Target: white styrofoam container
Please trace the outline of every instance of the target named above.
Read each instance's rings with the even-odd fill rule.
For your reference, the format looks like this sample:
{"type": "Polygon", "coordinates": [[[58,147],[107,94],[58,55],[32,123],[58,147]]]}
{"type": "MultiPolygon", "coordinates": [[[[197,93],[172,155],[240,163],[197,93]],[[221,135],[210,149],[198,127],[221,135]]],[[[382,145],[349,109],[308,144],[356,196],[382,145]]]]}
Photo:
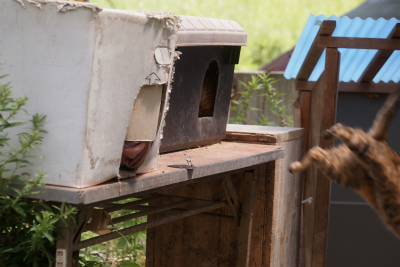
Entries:
{"type": "Polygon", "coordinates": [[[178,47],[189,46],[247,46],[247,35],[244,29],[235,21],[191,16],[181,15],[180,17],[181,21],[178,33],[178,36],[176,44],[178,47]]]}
{"type": "MultiPolygon", "coordinates": [[[[80,188],[98,184],[118,175],[123,144],[127,133],[133,105],[140,89],[161,85],[168,87],[173,61],[178,19],[170,14],[100,9],[95,4],[44,0],[0,0],[0,74],[8,74],[6,80],[11,82],[14,96],[25,96],[29,97],[27,109],[31,114],[37,113],[46,115],[44,126],[47,133],[38,153],[44,159],[36,159],[28,171],[44,170],[47,174],[43,183],[80,188]]],[[[157,138],[140,172],[152,171],[156,168],[159,138],[163,127],[158,127],[157,138]]]]}

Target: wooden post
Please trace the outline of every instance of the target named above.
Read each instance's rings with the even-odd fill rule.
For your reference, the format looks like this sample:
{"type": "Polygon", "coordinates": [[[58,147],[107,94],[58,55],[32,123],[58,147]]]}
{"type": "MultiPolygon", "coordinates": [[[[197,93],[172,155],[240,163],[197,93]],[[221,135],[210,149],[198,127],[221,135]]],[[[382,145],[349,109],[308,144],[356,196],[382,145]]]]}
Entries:
{"type": "Polygon", "coordinates": [[[76,265],[73,265],[73,248],[74,230],[73,228],[66,225],[62,222],[60,221],[58,224],[58,228],[60,232],[61,237],[57,240],[56,245],[56,252],[55,267],[71,267],[76,265]]]}
{"type": "MultiPolygon", "coordinates": [[[[315,208],[316,190],[318,177],[317,176],[317,170],[315,166],[311,166],[305,173],[304,177],[303,199],[312,199],[312,202],[303,205],[303,235],[304,249],[302,250],[304,258],[304,266],[311,267],[313,255],[314,233],[315,212],[315,208]]],[[[307,127],[305,143],[308,145],[305,147],[305,151],[315,146],[319,146],[320,142],[321,124],[324,107],[324,104],[322,100],[324,95],[324,89],[325,73],[323,73],[314,85],[310,94],[310,98],[308,102],[308,116],[304,119],[303,126],[307,127]]]]}
{"type": "MultiPolygon", "coordinates": [[[[324,266],[326,253],[327,231],[329,210],[330,190],[330,180],[319,171],[317,173],[315,206],[314,217],[314,231],[313,254],[311,267],[317,267],[324,266]]],[[[321,133],[335,124],[336,112],[340,61],[340,54],[337,48],[327,48],[326,55],[324,88],[323,107],[323,111],[321,125],[321,133]]],[[[333,141],[330,140],[320,139],[320,147],[326,149],[332,147],[333,141]]]]}
{"type": "Polygon", "coordinates": [[[250,249],[252,228],[253,212],[254,201],[255,185],[256,180],[255,175],[253,171],[246,171],[244,178],[243,192],[242,209],[240,219],[240,224],[238,236],[238,246],[237,263],[237,267],[248,267],[250,258],[250,249]]]}

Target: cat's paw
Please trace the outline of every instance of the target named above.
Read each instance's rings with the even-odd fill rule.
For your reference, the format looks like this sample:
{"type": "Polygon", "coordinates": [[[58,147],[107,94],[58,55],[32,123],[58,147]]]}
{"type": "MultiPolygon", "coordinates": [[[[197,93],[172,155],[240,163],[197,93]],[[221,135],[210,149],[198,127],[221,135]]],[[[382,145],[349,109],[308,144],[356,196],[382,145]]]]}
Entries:
{"type": "Polygon", "coordinates": [[[321,134],[322,138],[326,139],[324,140],[329,140],[333,138],[334,136],[333,131],[330,129],[329,129],[325,131],[321,134]]]}
{"type": "Polygon", "coordinates": [[[294,162],[290,165],[289,170],[290,173],[295,173],[300,171],[303,170],[303,164],[302,166],[301,162],[297,161],[295,162],[294,162]]]}

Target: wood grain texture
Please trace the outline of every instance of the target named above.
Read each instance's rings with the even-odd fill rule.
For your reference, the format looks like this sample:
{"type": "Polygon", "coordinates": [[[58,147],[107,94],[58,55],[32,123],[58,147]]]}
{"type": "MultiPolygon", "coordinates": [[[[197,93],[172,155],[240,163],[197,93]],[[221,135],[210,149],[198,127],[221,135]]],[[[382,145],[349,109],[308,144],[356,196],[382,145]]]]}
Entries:
{"type": "MultiPolygon", "coordinates": [[[[249,254],[245,261],[248,266],[256,267],[281,266],[298,266],[300,225],[301,179],[288,173],[288,164],[294,160],[300,158],[302,149],[302,135],[298,138],[285,141],[278,145],[284,146],[287,154],[283,159],[258,165],[254,169],[255,176],[254,207],[252,218],[251,237],[249,254]]],[[[160,266],[208,266],[212,267],[237,266],[239,249],[239,234],[240,230],[234,219],[229,221],[216,218],[203,218],[198,216],[186,218],[179,222],[157,227],[148,233],[147,267],[160,266]]],[[[249,196],[245,192],[245,171],[234,174],[200,182],[162,190],[164,194],[189,196],[198,198],[219,199],[224,197],[223,185],[227,178],[231,179],[233,185],[241,202],[249,196]]],[[[231,215],[232,208],[228,206],[218,213],[231,215]]],[[[303,129],[293,129],[297,131],[303,133],[303,129]]],[[[286,133],[287,138],[293,134],[286,133]]],[[[247,136],[243,131],[243,135],[234,136],[247,136]]],[[[259,139],[257,143],[263,143],[259,139]]],[[[248,138],[244,137],[247,143],[248,138]]]]}
{"type": "Polygon", "coordinates": [[[229,142],[224,142],[214,145],[170,153],[163,154],[159,157],[156,171],[119,180],[116,178],[99,185],[83,188],[70,188],[58,186],[46,185],[45,190],[41,189],[45,193],[32,195],[31,198],[36,198],[59,202],[66,201],[65,203],[85,205],[93,204],[114,199],[139,196],[145,194],[150,191],[155,191],[161,188],[174,186],[181,183],[190,183],[224,173],[234,172],[238,170],[271,161],[284,156],[283,149],[278,146],[253,144],[248,144],[229,142]],[[184,154],[189,154],[196,168],[191,172],[182,169],[167,167],[171,164],[187,164],[184,154]]]}
{"type": "MultiPolygon", "coordinates": [[[[392,82],[388,83],[380,82],[381,83],[365,82],[356,83],[354,82],[339,82],[338,89],[339,92],[354,93],[367,93],[388,94],[397,92],[398,84],[392,82]]],[[[308,81],[296,81],[296,90],[303,91],[312,91],[315,86],[316,82],[308,81]]]]}
{"type": "Polygon", "coordinates": [[[265,185],[261,188],[256,187],[256,194],[255,205],[256,209],[263,209],[263,213],[254,213],[253,228],[259,234],[252,237],[252,251],[259,250],[263,250],[262,255],[262,262],[253,262],[249,266],[299,266],[300,230],[302,184],[301,175],[294,176],[288,172],[288,164],[301,157],[303,149],[303,142],[304,130],[296,128],[282,128],[278,131],[272,127],[243,125],[241,126],[235,126],[228,125],[227,132],[228,137],[232,132],[236,138],[240,135],[236,134],[241,131],[243,140],[247,141],[252,140],[257,142],[256,137],[260,138],[258,142],[264,140],[263,132],[270,137],[275,136],[275,142],[283,147],[285,151],[285,158],[276,161],[274,174],[266,174],[271,177],[265,180],[265,185]],[[257,219],[257,214],[263,216],[257,219]]]}
{"type": "Polygon", "coordinates": [[[321,36],[319,39],[318,47],[323,48],[321,49],[328,48],[338,48],[361,49],[369,49],[388,50],[392,50],[390,51],[396,50],[400,48],[400,39],[393,39],[371,38],[344,37],[321,36]]]}
{"type": "Polygon", "coordinates": [[[319,30],[308,53],[298,74],[297,79],[300,80],[308,80],[315,66],[322,54],[325,48],[319,45],[320,41],[318,40],[322,37],[327,37],[331,35],[334,31],[336,27],[336,21],[325,20],[323,21],[319,30]]]}
{"type": "MultiPolygon", "coordinates": [[[[328,220],[329,211],[330,189],[330,181],[322,173],[318,171],[315,205],[314,231],[313,256],[312,267],[323,266],[325,263],[328,220]]],[[[336,112],[338,89],[338,85],[340,61],[340,54],[336,48],[327,48],[326,58],[325,73],[323,105],[324,107],[321,124],[321,132],[323,132],[335,124],[336,117],[336,112]]],[[[333,146],[333,141],[320,138],[320,148],[329,148],[333,146]]]]}

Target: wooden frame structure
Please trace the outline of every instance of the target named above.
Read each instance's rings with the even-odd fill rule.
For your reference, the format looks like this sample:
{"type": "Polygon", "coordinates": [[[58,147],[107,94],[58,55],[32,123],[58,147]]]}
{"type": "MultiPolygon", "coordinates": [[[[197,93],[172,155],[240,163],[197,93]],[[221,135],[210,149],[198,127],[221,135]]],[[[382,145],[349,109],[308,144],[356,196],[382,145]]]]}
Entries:
{"type": "MultiPolygon", "coordinates": [[[[295,104],[295,123],[297,127],[301,127],[305,129],[304,151],[308,151],[312,146],[319,146],[326,149],[332,147],[332,142],[320,138],[322,132],[331,127],[335,122],[337,98],[339,92],[374,93],[392,93],[399,89],[397,83],[373,83],[372,80],[395,50],[400,50],[400,24],[396,24],[387,39],[375,38],[333,37],[332,35],[336,27],[336,21],[326,20],[323,21],[296,79],[296,88],[299,92],[299,97],[295,104]],[[368,49],[375,49],[379,50],[368,66],[358,82],[339,82],[340,56],[339,48],[368,49]],[[320,57],[326,48],[325,70],[316,82],[308,81],[320,57]]],[[[325,262],[330,193],[330,181],[313,166],[305,174],[305,182],[303,188],[303,199],[313,198],[311,204],[303,205],[303,246],[302,253],[305,267],[311,267],[324,266],[325,262]]]]}
{"type": "MultiPolygon", "coordinates": [[[[160,245],[160,241],[165,235],[165,231],[153,232],[160,227],[176,224],[190,219],[195,222],[202,218],[212,220],[205,225],[200,225],[204,231],[209,231],[208,226],[222,224],[227,231],[222,233],[218,231],[207,238],[203,237],[194,242],[184,242],[186,247],[195,246],[208,248],[211,241],[223,248],[228,247],[234,251],[227,260],[227,265],[223,262],[216,266],[251,266],[250,260],[254,257],[254,244],[263,244],[262,240],[251,240],[259,236],[252,230],[253,218],[266,209],[265,203],[254,204],[261,196],[256,187],[256,182],[271,183],[272,178],[267,175],[274,175],[275,160],[284,158],[284,151],[282,147],[274,145],[226,142],[210,146],[164,154],[160,156],[157,171],[121,180],[115,179],[99,185],[81,189],[47,185],[45,191],[32,197],[55,202],[64,201],[77,207],[79,211],[76,222],[70,222],[70,227],[63,224],[57,225],[63,237],[56,242],[56,267],[64,267],[77,266],[77,256],[80,249],[125,235],[145,230],[154,234],[147,238],[149,248],[146,266],[161,266],[156,263],[168,259],[162,266],[171,266],[171,255],[163,253],[153,253],[160,245]],[[117,230],[108,228],[108,226],[143,216],[148,216],[148,222],[117,230]],[[185,154],[189,154],[194,165],[190,168],[173,168],[168,165],[185,163],[185,154]],[[186,188],[194,188],[201,192],[212,192],[216,197],[203,194],[197,196],[193,194],[182,195],[186,188]],[[82,232],[94,230],[102,235],[85,240],[80,239],[82,232]],[[121,210],[131,210],[135,213],[121,216],[109,214],[121,210]],[[218,242],[225,234],[232,243],[218,242]],[[129,198],[138,199],[122,204],[117,201],[129,198]],[[254,212],[254,205],[260,209],[254,212]],[[210,184],[219,185],[213,188],[210,184]]],[[[175,258],[178,262],[172,266],[186,266],[186,261],[190,253],[183,253],[184,258],[175,258]]],[[[214,252],[210,249],[202,254],[195,254],[196,262],[211,256],[206,252],[214,252]]],[[[176,254],[181,254],[181,249],[175,248],[176,254]]],[[[297,130],[302,137],[302,129],[297,130]]],[[[258,188],[266,189],[265,185],[258,188]]],[[[267,190],[274,190],[272,186],[267,190]]],[[[171,234],[177,233],[174,229],[171,234]]],[[[261,197],[265,196],[263,190],[261,197]]]]}

